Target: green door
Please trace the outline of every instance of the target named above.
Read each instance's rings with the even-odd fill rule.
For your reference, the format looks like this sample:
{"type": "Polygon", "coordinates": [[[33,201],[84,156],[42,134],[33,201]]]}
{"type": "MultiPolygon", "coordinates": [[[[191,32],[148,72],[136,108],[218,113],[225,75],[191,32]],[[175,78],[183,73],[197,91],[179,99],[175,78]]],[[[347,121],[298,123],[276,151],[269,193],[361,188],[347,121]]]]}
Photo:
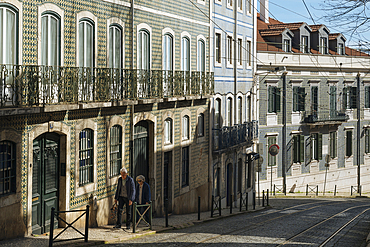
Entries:
{"type": "MultiPolygon", "coordinates": [[[[53,207],[58,211],[58,177],[59,155],[59,135],[52,133],[45,133],[33,141],[33,166],[32,189],[32,232],[35,234],[42,234],[50,231],[50,226],[51,208],[53,207]]],[[[58,222],[54,221],[54,228],[58,228],[58,222]]]]}
{"type": "Polygon", "coordinates": [[[137,175],[141,175],[145,176],[145,180],[148,184],[149,182],[149,162],[148,164],[149,159],[148,154],[149,156],[149,150],[148,145],[149,141],[148,134],[148,122],[146,121],[141,121],[135,125],[134,130],[134,163],[132,175],[135,180],[137,175]]]}

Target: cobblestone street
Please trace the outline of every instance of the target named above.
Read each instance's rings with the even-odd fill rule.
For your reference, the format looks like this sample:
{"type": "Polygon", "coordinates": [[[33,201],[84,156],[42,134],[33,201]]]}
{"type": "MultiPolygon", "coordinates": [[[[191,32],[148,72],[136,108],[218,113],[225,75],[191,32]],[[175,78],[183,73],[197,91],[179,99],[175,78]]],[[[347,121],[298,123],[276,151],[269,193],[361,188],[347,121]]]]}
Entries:
{"type": "Polygon", "coordinates": [[[127,241],[123,243],[113,244],[109,246],[191,246],[195,245],[206,246],[321,246],[366,246],[366,238],[370,230],[370,211],[368,211],[370,204],[370,199],[362,198],[351,199],[347,198],[323,199],[291,198],[293,199],[270,199],[271,208],[266,210],[252,213],[242,214],[209,222],[203,223],[184,229],[170,231],[127,241]]]}

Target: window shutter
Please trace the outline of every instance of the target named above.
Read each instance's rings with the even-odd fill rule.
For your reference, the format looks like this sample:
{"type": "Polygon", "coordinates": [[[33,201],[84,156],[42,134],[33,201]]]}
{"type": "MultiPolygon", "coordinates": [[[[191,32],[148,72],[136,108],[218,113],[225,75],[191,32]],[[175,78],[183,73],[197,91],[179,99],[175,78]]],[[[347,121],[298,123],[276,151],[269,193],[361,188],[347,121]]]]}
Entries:
{"type": "Polygon", "coordinates": [[[306,155],[305,163],[306,167],[309,163],[310,165],[311,159],[312,161],[311,154],[311,136],[310,136],[306,139],[305,144],[306,142],[305,147],[305,157],[306,155]]]}
{"type": "Polygon", "coordinates": [[[357,107],[357,87],[351,87],[351,93],[350,97],[351,109],[356,109],[357,107]]]}
{"type": "Polygon", "coordinates": [[[270,85],[268,88],[268,111],[269,113],[273,112],[273,102],[274,104],[273,99],[273,89],[270,85]]]}
{"type": "Polygon", "coordinates": [[[320,132],[318,135],[318,143],[317,141],[318,149],[318,160],[321,160],[322,158],[322,135],[320,132]]]}
{"type": "Polygon", "coordinates": [[[369,92],[370,88],[369,86],[366,86],[365,89],[365,108],[370,108],[369,96],[369,92]]]}
{"type": "Polygon", "coordinates": [[[294,148],[293,149],[294,143],[294,136],[287,144],[286,151],[287,149],[286,156],[286,163],[288,167],[286,170],[287,171],[289,170],[293,162],[292,155],[293,157],[292,153],[294,148]]]}
{"type": "Polygon", "coordinates": [[[301,111],[304,111],[305,109],[305,88],[301,87],[297,88],[299,89],[299,103],[298,101],[299,109],[297,110],[301,111]]]}
{"type": "Polygon", "coordinates": [[[298,87],[293,87],[293,110],[294,112],[298,111],[298,101],[299,97],[298,96],[298,87]]]}
{"type": "Polygon", "coordinates": [[[337,157],[337,132],[334,132],[333,142],[334,152],[334,157],[337,157]]]}
{"type": "Polygon", "coordinates": [[[346,136],[346,156],[348,156],[348,157],[352,155],[352,133],[351,131],[347,131],[346,136]]]}
{"type": "Polygon", "coordinates": [[[304,161],[304,137],[303,135],[299,135],[299,139],[300,143],[299,142],[300,148],[299,147],[300,162],[303,163],[304,161]]]}
{"type": "Polygon", "coordinates": [[[275,88],[275,106],[276,112],[280,112],[280,108],[281,109],[280,107],[281,101],[280,97],[281,99],[281,93],[280,88],[276,87],[275,88]]]}
{"type": "Polygon", "coordinates": [[[343,88],[343,93],[342,97],[344,98],[342,98],[343,108],[344,110],[347,109],[347,88],[345,88],[347,87],[343,88]]]}
{"type": "Polygon", "coordinates": [[[365,153],[369,153],[369,129],[365,129],[365,153]]]}

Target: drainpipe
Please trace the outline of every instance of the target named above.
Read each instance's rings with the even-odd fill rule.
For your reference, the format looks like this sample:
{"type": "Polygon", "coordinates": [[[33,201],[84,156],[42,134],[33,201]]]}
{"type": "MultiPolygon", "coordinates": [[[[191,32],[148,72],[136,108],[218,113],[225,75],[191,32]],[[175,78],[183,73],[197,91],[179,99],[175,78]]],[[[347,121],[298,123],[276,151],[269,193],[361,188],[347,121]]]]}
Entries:
{"type": "Polygon", "coordinates": [[[238,45],[237,43],[238,39],[237,38],[237,1],[239,0],[235,0],[234,3],[234,38],[233,36],[234,42],[234,67],[233,65],[234,69],[234,125],[237,124],[237,102],[236,104],[237,98],[237,59],[238,61],[237,54],[238,45]]]}
{"type": "MultiPolygon", "coordinates": [[[[130,140],[129,144],[130,148],[130,170],[131,176],[134,176],[133,172],[134,164],[134,113],[134,103],[135,99],[133,98],[131,103],[130,118],[130,140]]],[[[131,63],[130,65],[131,73],[134,73],[134,39],[135,35],[134,28],[134,0],[131,0],[131,63]]],[[[132,85],[133,86],[134,81],[130,80],[132,85]]],[[[132,97],[134,94],[134,92],[130,92],[133,93],[132,97]]]]}
{"type": "Polygon", "coordinates": [[[358,73],[357,76],[357,103],[356,101],[357,105],[357,149],[356,147],[357,155],[356,159],[357,161],[357,171],[358,175],[357,182],[357,192],[361,194],[361,190],[360,185],[361,187],[360,178],[360,163],[361,161],[360,156],[361,152],[360,147],[361,129],[361,125],[360,114],[361,116],[360,109],[360,73],[358,73]]]}
{"type": "Polygon", "coordinates": [[[282,129],[282,165],[283,185],[283,191],[286,196],[286,131],[287,133],[286,128],[287,128],[286,123],[287,112],[286,111],[286,88],[287,90],[286,83],[286,78],[287,72],[286,70],[282,72],[283,80],[283,90],[282,115],[283,128],[282,129]]]}

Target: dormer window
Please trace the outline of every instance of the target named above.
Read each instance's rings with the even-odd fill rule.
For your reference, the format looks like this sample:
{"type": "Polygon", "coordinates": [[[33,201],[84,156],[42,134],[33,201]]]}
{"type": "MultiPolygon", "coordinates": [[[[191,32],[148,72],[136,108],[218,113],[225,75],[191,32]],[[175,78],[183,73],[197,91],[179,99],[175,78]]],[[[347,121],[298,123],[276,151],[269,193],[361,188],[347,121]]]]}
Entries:
{"type": "Polygon", "coordinates": [[[301,52],[304,53],[309,53],[308,42],[308,36],[302,36],[301,39],[301,52]]]}
{"type": "Polygon", "coordinates": [[[283,50],[286,52],[290,52],[291,50],[291,44],[290,39],[284,39],[283,50]]]}
{"type": "Polygon", "coordinates": [[[327,54],[327,38],[325,37],[321,37],[320,40],[319,52],[322,54],[327,54]]]}
{"type": "Polygon", "coordinates": [[[345,55],[344,44],[343,43],[339,43],[337,49],[337,53],[340,55],[345,55]]]}

